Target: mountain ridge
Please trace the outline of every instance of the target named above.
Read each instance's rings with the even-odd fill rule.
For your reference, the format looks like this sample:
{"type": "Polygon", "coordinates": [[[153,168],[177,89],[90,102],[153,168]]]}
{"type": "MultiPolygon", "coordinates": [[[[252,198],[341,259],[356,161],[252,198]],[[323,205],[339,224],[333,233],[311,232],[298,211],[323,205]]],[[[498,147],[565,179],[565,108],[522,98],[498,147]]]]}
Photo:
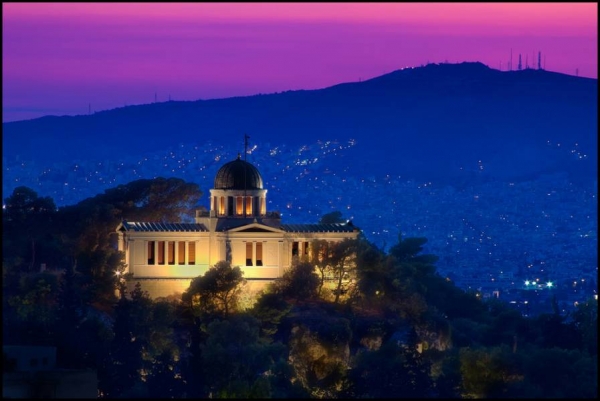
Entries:
{"type": "MultiPolygon", "coordinates": [[[[413,170],[450,178],[449,172],[483,159],[497,165],[496,177],[520,175],[515,164],[526,163],[518,158],[511,162],[515,148],[540,156],[522,173],[529,174],[554,168],[566,160],[550,160],[544,149],[548,143],[577,143],[590,158],[586,170],[589,174],[597,163],[597,79],[578,77],[541,70],[497,71],[476,61],[456,64],[435,64],[398,70],[360,82],[343,83],[320,89],[291,91],[230,98],[189,101],[172,101],[122,107],[79,116],[47,116],[31,120],[3,123],[3,156],[50,164],[65,160],[109,158],[121,153],[142,154],[178,144],[208,140],[219,143],[237,141],[245,134],[264,142],[282,142],[296,146],[328,139],[355,139],[357,143],[344,162],[354,164],[357,172],[373,169],[377,173],[385,172],[379,160],[396,160],[395,167],[409,172],[413,170]]],[[[582,164],[576,167],[579,175],[582,164]]]]}

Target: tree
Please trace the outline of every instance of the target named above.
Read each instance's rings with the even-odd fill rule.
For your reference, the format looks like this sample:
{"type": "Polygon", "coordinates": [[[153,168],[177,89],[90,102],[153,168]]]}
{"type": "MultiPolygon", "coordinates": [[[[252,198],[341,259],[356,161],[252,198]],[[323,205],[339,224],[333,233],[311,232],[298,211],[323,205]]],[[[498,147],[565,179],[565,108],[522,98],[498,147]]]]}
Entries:
{"type": "Polygon", "coordinates": [[[114,337],[111,344],[110,353],[105,360],[99,385],[100,389],[106,396],[111,397],[119,396],[142,381],[142,372],[145,364],[144,357],[148,350],[150,337],[153,332],[152,323],[152,302],[146,293],[142,291],[140,283],[137,283],[131,294],[131,298],[124,297],[120,298],[115,308],[114,337]]]}
{"type": "Polygon", "coordinates": [[[307,300],[316,297],[318,293],[319,278],[315,272],[315,268],[311,263],[305,262],[294,262],[290,268],[286,270],[281,278],[274,286],[278,292],[285,297],[300,300],[307,300]]]}
{"type": "Polygon", "coordinates": [[[285,347],[278,343],[269,344],[259,337],[259,323],[255,318],[245,315],[237,315],[228,320],[222,321],[215,320],[207,326],[208,337],[205,344],[202,348],[202,376],[207,384],[209,393],[215,398],[269,398],[271,393],[268,377],[276,362],[282,360],[285,356],[285,347]]]}
{"type": "Polygon", "coordinates": [[[519,386],[523,379],[522,371],[516,362],[517,357],[506,344],[501,346],[489,348],[461,348],[459,352],[460,370],[462,377],[463,397],[470,398],[491,398],[508,397],[512,396],[512,389],[519,386]]]}
{"type": "Polygon", "coordinates": [[[385,253],[369,242],[364,239],[360,239],[357,254],[357,289],[364,298],[368,301],[374,301],[382,297],[385,289],[385,281],[387,277],[387,270],[385,264],[385,253]]]}
{"type": "Polygon", "coordinates": [[[332,248],[330,262],[334,276],[336,280],[336,287],[334,291],[335,296],[334,303],[338,303],[340,296],[348,290],[348,288],[344,288],[345,281],[349,280],[351,281],[355,279],[356,263],[356,257],[358,246],[357,240],[353,239],[345,239],[340,242],[333,243],[331,246],[332,248]]]}
{"type": "Polygon", "coordinates": [[[421,320],[424,313],[428,308],[426,300],[429,282],[435,275],[435,266],[436,256],[427,254],[420,255],[427,240],[426,238],[403,238],[399,236],[399,242],[391,248],[386,263],[387,277],[385,281],[385,297],[389,308],[393,311],[399,312],[402,317],[408,318],[414,322],[421,320]]]}
{"type": "Polygon", "coordinates": [[[242,287],[245,283],[241,269],[238,266],[232,267],[229,261],[219,261],[202,276],[197,277],[193,279],[189,287],[182,295],[182,300],[187,303],[195,314],[222,315],[226,318],[230,313],[235,310],[237,306],[242,287]]]}
{"type": "Polygon", "coordinates": [[[148,345],[144,360],[148,376],[147,375],[148,388],[153,397],[160,398],[181,398],[183,391],[183,382],[180,374],[180,356],[181,352],[176,340],[176,336],[174,328],[176,304],[165,300],[158,300],[153,302],[152,308],[151,325],[151,331],[148,341],[148,345]]]}
{"type": "Polygon", "coordinates": [[[249,313],[261,322],[261,334],[268,339],[272,339],[278,331],[281,321],[290,311],[292,307],[291,303],[286,302],[282,294],[277,289],[273,292],[267,292],[260,295],[249,313]]]}
{"type": "Polygon", "coordinates": [[[338,303],[340,296],[348,291],[347,283],[355,278],[356,262],[356,257],[358,249],[358,240],[347,238],[338,242],[332,242],[324,240],[313,240],[311,244],[312,254],[310,261],[312,266],[315,266],[320,276],[320,280],[318,288],[318,294],[322,296],[322,291],[327,276],[332,275],[335,280],[335,287],[333,291],[335,295],[334,303],[338,303]]]}
{"type": "Polygon", "coordinates": [[[343,219],[342,214],[340,211],[333,211],[322,216],[319,222],[319,224],[324,224],[341,223],[345,223],[346,221],[347,220],[343,219]]]}
{"type": "Polygon", "coordinates": [[[342,387],[348,366],[352,333],[349,319],[341,315],[333,309],[326,310],[322,308],[325,304],[314,303],[296,311],[286,322],[289,328],[289,335],[288,339],[289,355],[288,361],[296,373],[296,380],[300,382],[305,389],[310,392],[312,397],[325,398],[333,398],[342,387]]]}
{"type": "Polygon", "coordinates": [[[56,275],[45,272],[34,274],[23,275],[19,281],[19,288],[15,296],[3,297],[3,316],[3,320],[10,325],[4,328],[9,336],[4,335],[6,340],[10,337],[10,341],[29,341],[39,344],[49,341],[53,337],[57,315],[57,304],[58,280],[56,275]]]}
{"type": "Polygon", "coordinates": [[[49,197],[39,197],[38,193],[27,187],[21,186],[14,189],[13,193],[4,200],[4,209],[2,214],[3,226],[3,260],[11,260],[16,261],[20,260],[27,261],[26,267],[29,272],[33,272],[35,265],[38,260],[46,262],[44,255],[40,255],[40,243],[50,234],[57,210],[53,200],[49,197]]]}
{"type": "Polygon", "coordinates": [[[330,271],[330,264],[331,254],[330,245],[329,241],[325,240],[313,240],[311,243],[311,256],[310,263],[316,268],[319,273],[319,283],[317,291],[319,296],[322,295],[322,291],[325,281],[326,277],[330,271]]]}
{"type": "Polygon", "coordinates": [[[566,350],[555,347],[548,349],[532,347],[524,354],[524,374],[527,386],[536,390],[535,398],[566,398],[570,399],[597,398],[598,392],[597,379],[598,375],[597,366],[597,357],[575,350],[566,350]]]}
{"type": "Polygon", "coordinates": [[[582,350],[586,351],[592,355],[597,356],[598,350],[598,301],[591,299],[586,302],[579,304],[573,315],[573,324],[580,335],[582,343],[581,346],[582,350]]]}
{"type": "Polygon", "coordinates": [[[363,352],[357,356],[354,367],[350,371],[348,375],[348,387],[344,395],[351,398],[432,398],[432,382],[429,376],[428,365],[412,345],[410,347],[399,345],[393,341],[387,341],[379,350],[363,352]]]}

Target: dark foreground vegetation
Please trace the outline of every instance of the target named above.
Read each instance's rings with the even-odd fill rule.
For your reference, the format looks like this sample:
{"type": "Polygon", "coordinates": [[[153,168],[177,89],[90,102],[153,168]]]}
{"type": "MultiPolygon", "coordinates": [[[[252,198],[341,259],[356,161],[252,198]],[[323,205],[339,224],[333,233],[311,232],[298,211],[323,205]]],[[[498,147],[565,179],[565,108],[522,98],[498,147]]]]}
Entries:
{"type": "MultiPolygon", "coordinates": [[[[435,271],[436,256],[422,253],[426,238],[402,238],[385,253],[363,238],[331,247],[315,242],[316,260],[300,260],[252,304],[243,299],[245,281],[241,270],[223,261],[203,276],[193,280],[188,290],[178,298],[152,300],[137,286],[129,293],[122,280],[123,260],[115,245],[114,229],[121,220],[176,221],[190,217],[202,193],[197,186],[175,178],[132,181],[74,205],[57,209],[52,199],[40,197],[31,189],[19,186],[5,201],[3,213],[3,345],[55,345],[60,368],[90,368],[98,371],[99,397],[192,398],[597,398],[597,300],[591,299],[566,316],[556,312],[528,318],[496,299],[485,299],[463,291],[435,271]]],[[[323,220],[340,217],[330,213],[323,220]]]]}

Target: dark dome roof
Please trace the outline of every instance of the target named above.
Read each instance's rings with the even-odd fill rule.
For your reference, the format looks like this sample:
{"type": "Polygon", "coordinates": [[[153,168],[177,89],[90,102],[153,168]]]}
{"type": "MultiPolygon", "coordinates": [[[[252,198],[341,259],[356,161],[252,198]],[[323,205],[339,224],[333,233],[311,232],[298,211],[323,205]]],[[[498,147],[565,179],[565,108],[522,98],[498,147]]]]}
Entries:
{"type": "Polygon", "coordinates": [[[246,189],[250,190],[259,189],[263,189],[263,182],[260,174],[256,167],[249,163],[241,159],[239,155],[237,159],[227,163],[220,168],[216,175],[214,183],[214,189],[231,189],[242,190],[246,189]]]}

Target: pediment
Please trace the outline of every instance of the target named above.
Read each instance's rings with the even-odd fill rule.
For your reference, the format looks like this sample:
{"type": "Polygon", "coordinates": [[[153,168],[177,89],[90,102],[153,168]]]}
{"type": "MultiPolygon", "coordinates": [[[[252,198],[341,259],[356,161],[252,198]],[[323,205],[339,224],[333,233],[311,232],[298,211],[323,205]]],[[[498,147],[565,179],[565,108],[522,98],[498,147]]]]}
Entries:
{"type": "Polygon", "coordinates": [[[283,230],[262,224],[258,223],[253,223],[241,226],[240,226],[226,231],[231,233],[240,232],[263,232],[282,233],[286,233],[283,230]]]}

